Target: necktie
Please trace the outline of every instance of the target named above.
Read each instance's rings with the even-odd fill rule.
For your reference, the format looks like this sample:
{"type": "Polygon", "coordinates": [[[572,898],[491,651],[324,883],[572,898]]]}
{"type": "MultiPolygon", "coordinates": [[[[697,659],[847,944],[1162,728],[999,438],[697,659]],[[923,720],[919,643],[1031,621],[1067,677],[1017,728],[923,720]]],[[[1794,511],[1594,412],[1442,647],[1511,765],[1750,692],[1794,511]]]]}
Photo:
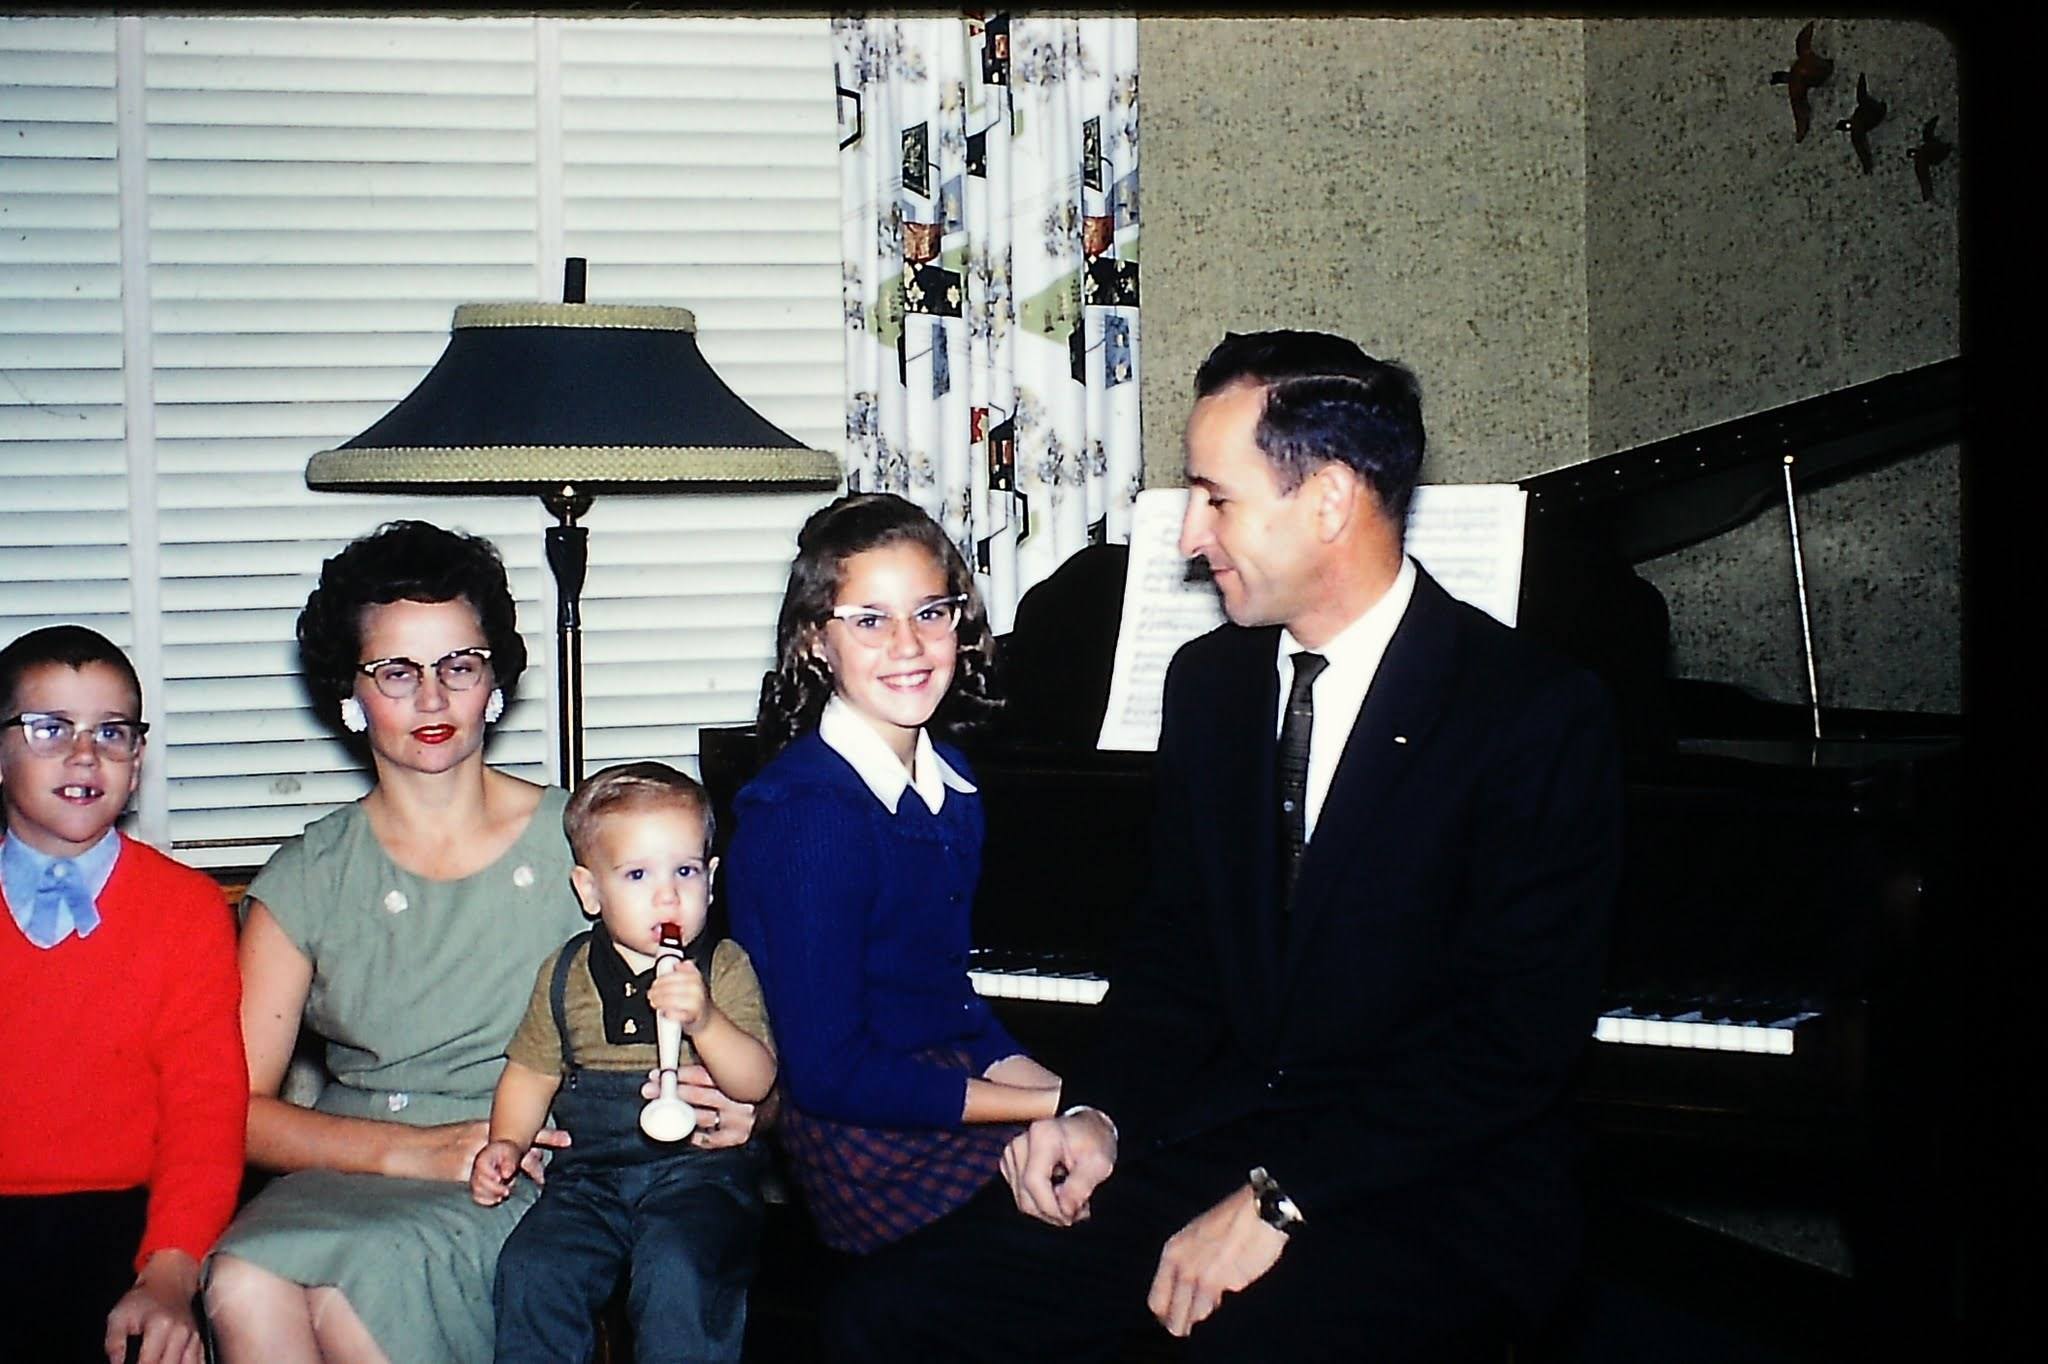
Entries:
{"type": "Polygon", "coordinates": [[[69,910],[73,929],[88,932],[98,924],[98,917],[91,895],[75,862],[61,858],[50,862],[39,881],[26,935],[40,946],[53,946],[59,939],[62,910],[69,910]]]}
{"type": "Polygon", "coordinates": [[[1278,743],[1278,783],[1280,799],[1280,870],[1283,913],[1289,905],[1298,865],[1306,837],[1306,784],[1313,717],[1312,688],[1317,677],[1327,666],[1327,658],[1305,650],[1292,655],[1294,673],[1278,743]]]}

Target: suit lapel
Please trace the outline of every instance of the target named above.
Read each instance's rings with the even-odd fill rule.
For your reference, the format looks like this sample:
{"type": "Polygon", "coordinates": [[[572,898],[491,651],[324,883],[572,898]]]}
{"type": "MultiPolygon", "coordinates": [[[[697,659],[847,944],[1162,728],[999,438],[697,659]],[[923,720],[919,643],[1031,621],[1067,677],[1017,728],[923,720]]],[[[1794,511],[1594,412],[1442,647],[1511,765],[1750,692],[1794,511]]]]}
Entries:
{"type": "Polygon", "coordinates": [[[1371,868],[1354,865],[1372,841],[1362,835],[1384,820],[1412,771],[1427,761],[1428,741],[1440,715],[1446,682],[1453,673],[1456,648],[1455,603],[1419,566],[1413,597],[1387,648],[1346,744],[1300,867],[1279,980],[1282,992],[1299,970],[1321,918],[1340,900],[1360,908],[1370,907],[1371,868]]]}
{"type": "Polygon", "coordinates": [[[1277,754],[1274,718],[1277,712],[1277,628],[1233,630],[1235,650],[1214,675],[1213,708],[1203,721],[1210,740],[1193,751],[1193,761],[1214,764],[1213,780],[1201,782],[1197,788],[1217,793],[1221,803],[1196,836],[1213,838],[1212,846],[1188,851],[1215,869],[1213,883],[1220,893],[1210,901],[1219,917],[1221,940],[1230,945],[1238,981],[1251,993],[1254,1017],[1267,1017],[1280,962],[1274,882],[1276,824],[1273,816],[1277,754]]]}

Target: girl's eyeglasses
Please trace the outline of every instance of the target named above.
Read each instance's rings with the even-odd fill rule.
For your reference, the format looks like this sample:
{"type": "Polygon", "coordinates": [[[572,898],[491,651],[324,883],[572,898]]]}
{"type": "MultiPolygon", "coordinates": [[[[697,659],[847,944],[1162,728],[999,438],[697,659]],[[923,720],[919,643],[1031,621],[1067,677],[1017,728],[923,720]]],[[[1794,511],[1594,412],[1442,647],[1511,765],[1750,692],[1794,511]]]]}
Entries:
{"type": "Polygon", "coordinates": [[[935,643],[949,636],[957,629],[967,598],[965,593],[927,601],[906,615],[872,606],[858,605],[840,605],[831,610],[828,617],[845,625],[853,639],[869,647],[881,647],[894,637],[897,621],[908,619],[917,637],[928,643],[935,643]]]}

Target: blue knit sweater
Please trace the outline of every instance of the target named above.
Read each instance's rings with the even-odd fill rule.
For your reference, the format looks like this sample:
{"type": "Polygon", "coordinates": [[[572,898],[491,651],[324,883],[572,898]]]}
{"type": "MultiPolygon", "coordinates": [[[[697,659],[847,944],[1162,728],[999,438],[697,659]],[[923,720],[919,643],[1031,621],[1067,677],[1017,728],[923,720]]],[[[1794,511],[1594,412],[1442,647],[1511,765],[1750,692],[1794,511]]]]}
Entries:
{"type": "MultiPolygon", "coordinates": [[[[892,815],[848,763],[812,730],[786,747],[738,795],[726,879],[733,936],[748,950],[760,978],[780,1052],[781,1072],[795,1106],[813,1116],[869,1126],[927,1128],[960,1126],[967,1075],[914,1059],[924,1049],[950,1045],[967,1051],[976,1074],[1021,1049],[967,983],[965,972],[984,828],[980,797],[949,790],[937,815],[907,790],[892,815]]],[[[964,777],[970,774],[958,751],[941,745],[940,756],[964,777]]]]}

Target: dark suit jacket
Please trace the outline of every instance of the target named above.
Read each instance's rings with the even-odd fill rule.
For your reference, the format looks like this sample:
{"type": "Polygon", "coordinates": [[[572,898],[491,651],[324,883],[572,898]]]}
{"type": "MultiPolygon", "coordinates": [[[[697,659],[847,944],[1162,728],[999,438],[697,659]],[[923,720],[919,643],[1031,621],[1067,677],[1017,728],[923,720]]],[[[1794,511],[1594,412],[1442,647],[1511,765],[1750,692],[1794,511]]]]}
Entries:
{"type": "Polygon", "coordinates": [[[1569,1073],[1590,1032],[1620,854],[1621,788],[1610,706],[1596,679],[1450,596],[1422,573],[1349,738],[1300,868],[1290,920],[1283,933],[1275,872],[1276,630],[1224,626],[1182,648],[1166,677],[1152,883],[1105,1004],[1105,1046],[1069,1078],[1066,1102],[1098,1105],[1121,1129],[1120,1171],[1153,1160],[1211,1164],[1241,1183],[1243,1168],[1264,1163],[1310,1218],[1372,1217],[1415,1231],[1530,1311],[1553,1289],[1576,1226],[1561,1105],[1569,1073]]]}

